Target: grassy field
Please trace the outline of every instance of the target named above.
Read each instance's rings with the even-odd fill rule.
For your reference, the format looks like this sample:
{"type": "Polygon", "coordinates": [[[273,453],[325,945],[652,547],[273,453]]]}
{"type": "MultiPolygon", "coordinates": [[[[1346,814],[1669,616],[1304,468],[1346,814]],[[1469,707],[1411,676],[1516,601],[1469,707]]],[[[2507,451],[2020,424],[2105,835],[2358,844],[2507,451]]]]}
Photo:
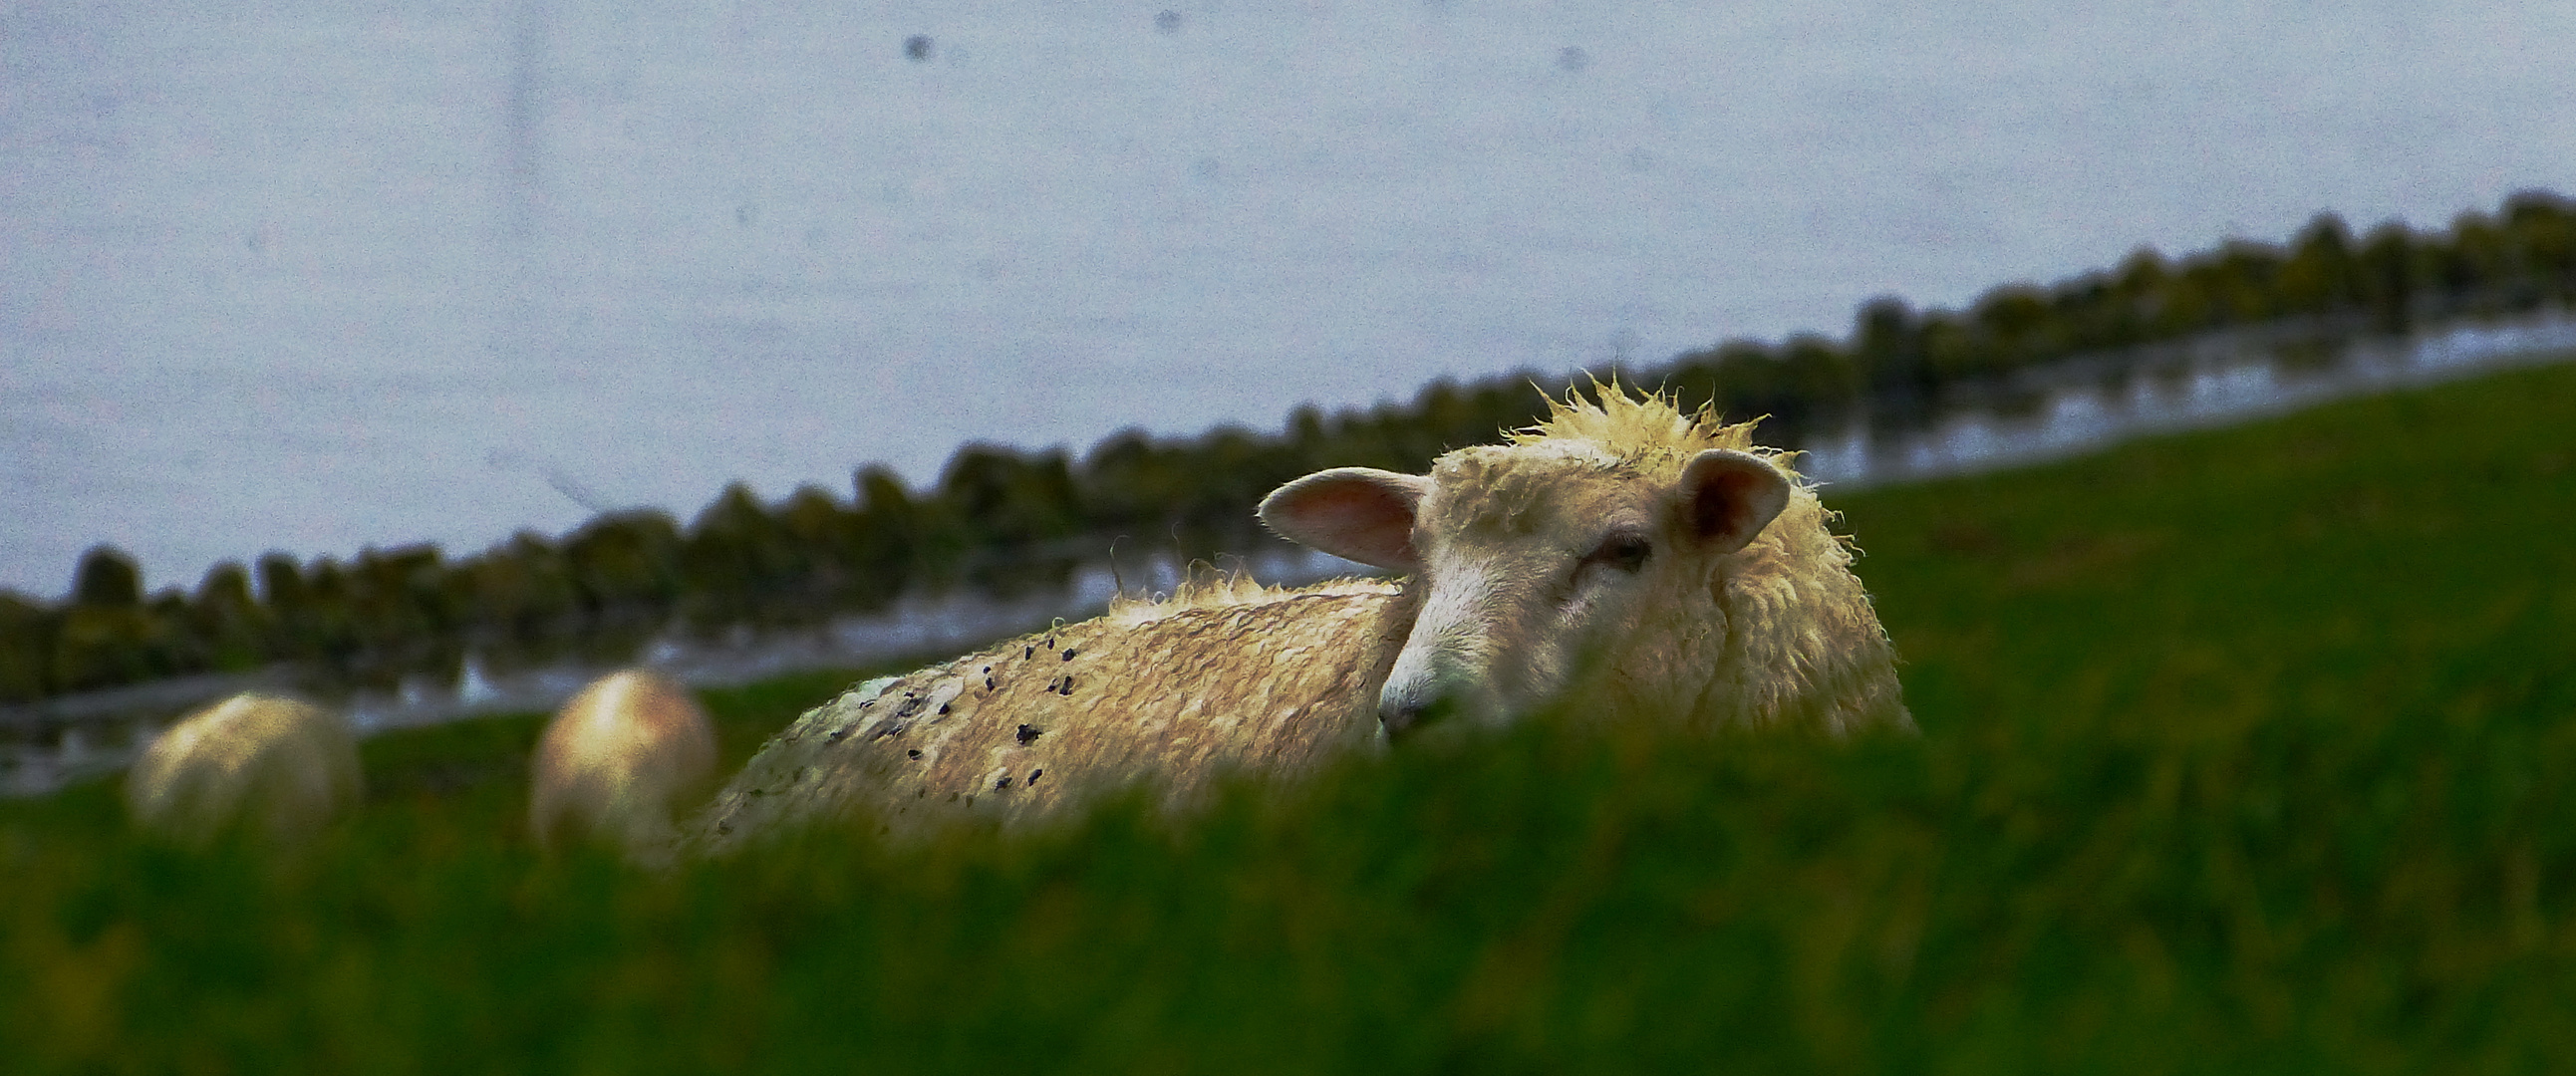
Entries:
{"type": "MultiPolygon", "coordinates": [[[[1055,834],[898,848],[826,832],[663,878],[596,856],[540,859],[519,830],[528,718],[381,737],[367,745],[374,801],[302,856],[183,852],[127,838],[109,784],[0,809],[0,1070],[43,1072],[1674,1072],[2558,1072],[2576,1065],[2576,793],[2576,518],[2576,366],[2349,403],[2255,427],[2156,441],[2044,469],[1838,497],[1898,647],[1921,739],[1681,738],[1535,722],[1500,739],[1403,749],[1281,794],[1243,788],[1177,831],[1124,804],[1055,834]]],[[[852,677],[816,677],[714,696],[731,756],[852,677]]]]}

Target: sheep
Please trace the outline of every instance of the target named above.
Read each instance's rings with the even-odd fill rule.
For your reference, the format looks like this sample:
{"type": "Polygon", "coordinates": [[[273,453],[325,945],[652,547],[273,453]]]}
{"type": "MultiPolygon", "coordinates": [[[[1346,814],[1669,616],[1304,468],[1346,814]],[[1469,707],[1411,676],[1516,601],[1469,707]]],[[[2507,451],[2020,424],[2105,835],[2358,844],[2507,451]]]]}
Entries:
{"type": "Polygon", "coordinates": [[[540,736],[531,764],[530,826],[539,848],[551,850],[564,835],[604,840],[642,862],[664,858],[676,832],[672,823],[673,802],[713,774],[717,744],[709,719],[682,683],[650,670],[632,669],[605,675],[586,686],[567,703],[540,736]]]}
{"type": "Polygon", "coordinates": [[[1597,404],[1570,393],[1536,427],[1440,456],[1427,476],[1338,467],[1286,483],[1261,503],[1258,516],[1277,533],[1318,550],[1405,575],[1404,581],[1344,580],[1291,591],[1221,580],[1162,602],[1117,602],[1106,616],[1023,638],[912,674],[869,681],[805,715],[769,743],[693,824],[693,845],[718,854],[784,824],[866,810],[888,831],[961,815],[1013,826],[1056,815],[1094,790],[1151,780],[1166,805],[1185,804],[1227,770],[1293,777],[1336,755],[1406,736],[1436,717],[1460,727],[1501,725],[1554,705],[1595,720],[1658,720],[1692,728],[1788,726],[1841,735],[1876,727],[1910,730],[1890,645],[1826,510],[1778,452],[1753,446],[1750,427],[1596,384],[1597,404]]]}
{"type": "Polygon", "coordinates": [[[1833,517],[1778,452],[1751,443],[1752,422],[1723,426],[1708,409],[1685,415],[1660,396],[1639,400],[1598,385],[1599,407],[1559,401],[1539,427],[1507,434],[1508,443],[1449,451],[1420,477],[1358,467],[1324,471],[1286,484],[1262,503],[1261,518],[1286,537],[1335,555],[1410,575],[1421,607],[1381,693],[1376,713],[1389,733],[1400,734],[1431,713],[1449,713],[1473,723],[1499,724],[1564,698],[1599,716],[1652,715],[1699,728],[1794,725],[1841,735],[1874,726],[1912,728],[1894,671],[1894,651],[1851,565],[1853,547],[1828,529],[1833,517]]]}
{"type": "Polygon", "coordinates": [[[125,791],[130,814],[139,828],[182,843],[202,847],[239,825],[278,845],[298,843],[314,835],[341,810],[358,802],[364,791],[354,735],[343,721],[305,702],[273,695],[242,693],[187,715],[153,740],[129,772],[125,791]]]}

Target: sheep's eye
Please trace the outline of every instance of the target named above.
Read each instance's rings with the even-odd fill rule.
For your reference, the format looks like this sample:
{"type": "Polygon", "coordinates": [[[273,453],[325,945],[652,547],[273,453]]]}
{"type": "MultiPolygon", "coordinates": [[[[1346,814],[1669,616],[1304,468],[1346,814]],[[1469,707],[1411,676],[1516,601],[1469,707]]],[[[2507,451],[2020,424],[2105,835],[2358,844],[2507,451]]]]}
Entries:
{"type": "Polygon", "coordinates": [[[1631,533],[1618,533],[1608,537],[1584,559],[1584,564],[1603,564],[1631,574],[1640,570],[1652,552],[1651,542],[1644,536],[1631,533]]]}

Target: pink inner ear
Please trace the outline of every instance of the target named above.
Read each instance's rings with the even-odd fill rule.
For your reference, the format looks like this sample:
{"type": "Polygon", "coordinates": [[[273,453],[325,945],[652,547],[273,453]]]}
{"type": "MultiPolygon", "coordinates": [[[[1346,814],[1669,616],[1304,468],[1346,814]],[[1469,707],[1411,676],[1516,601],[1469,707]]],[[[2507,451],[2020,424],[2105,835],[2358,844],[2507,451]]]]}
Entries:
{"type": "Polygon", "coordinates": [[[1401,484],[1410,477],[1353,468],[1319,473],[1285,486],[1264,503],[1260,515],[1286,538],[1345,559],[1397,571],[1416,571],[1420,564],[1410,543],[1416,492],[1401,484]]]}
{"type": "Polygon", "coordinates": [[[1687,518],[1694,534],[1720,552],[1732,552],[1745,546],[1785,508],[1788,492],[1786,480],[1772,467],[1755,459],[1729,453],[1696,458],[1686,470],[1685,483],[1688,490],[1687,518]]]}
{"type": "Polygon", "coordinates": [[[1722,470],[1707,476],[1693,500],[1693,523],[1695,533],[1703,539],[1723,539],[1744,530],[1752,511],[1748,499],[1758,480],[1752,475],[1735,470],[1722,470]]]}

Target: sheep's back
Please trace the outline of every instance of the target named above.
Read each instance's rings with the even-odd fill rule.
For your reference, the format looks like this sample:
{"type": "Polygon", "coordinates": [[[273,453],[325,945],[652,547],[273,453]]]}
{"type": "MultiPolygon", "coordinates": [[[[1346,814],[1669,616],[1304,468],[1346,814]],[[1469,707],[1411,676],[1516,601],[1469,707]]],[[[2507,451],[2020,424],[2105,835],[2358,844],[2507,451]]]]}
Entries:
{"type": "Polygon", "coordinates": [[[882,828],[908,830],[942,818],[984,818],[1011,824],[1046,817],[1095,794],[1142,781],[1157,785],[1166,803],[1185,804],[1219,774],[1238,770],[1293,777],[1338,752],[1374,741],[1376,698],[1404,636],[1395,587],[1344,587],[1262,595],[1249,601],[1099,618],[1027,637],[910,675],[865,683],[806,714],[769,742],[692,825],[696,842],[714,852],[790,823],[867,814],[882,828]]]}

